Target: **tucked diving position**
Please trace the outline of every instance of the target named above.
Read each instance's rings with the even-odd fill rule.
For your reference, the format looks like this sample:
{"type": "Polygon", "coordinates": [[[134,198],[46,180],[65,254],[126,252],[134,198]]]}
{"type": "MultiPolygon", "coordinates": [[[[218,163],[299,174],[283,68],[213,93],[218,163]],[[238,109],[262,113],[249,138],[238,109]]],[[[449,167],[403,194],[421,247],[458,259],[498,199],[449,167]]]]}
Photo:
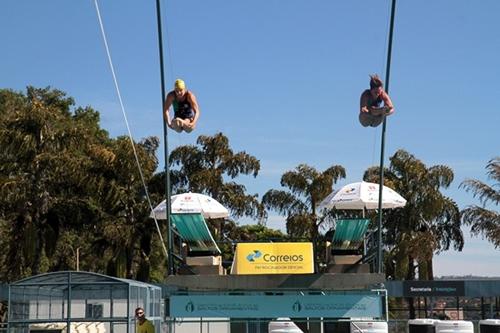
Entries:
{"type": "Polygon", "coordinates": [[[174,90],[168,93],[164,106],[165,118],[169,127],[179,133],[183,131],[190,133],[195,129],[200,113],[198,104],[195,96],[192,92],[187,90],[184,80],[176,79],[174,86],[174,90]],[[171,120],[170,113],[170,107],[173,106],[174,112],[174,116],[171,120]]]}
{"type": "Polygon", "coordinates": [[[370,75],[370,89],[366,89],[362,94],[360,100],[360,108],[359,121],[363,127],[376,127],[382,123],[385,117],[394,113],[394,107],[390,98],[383,88],[383,81],[376,75],[370,75]]]}

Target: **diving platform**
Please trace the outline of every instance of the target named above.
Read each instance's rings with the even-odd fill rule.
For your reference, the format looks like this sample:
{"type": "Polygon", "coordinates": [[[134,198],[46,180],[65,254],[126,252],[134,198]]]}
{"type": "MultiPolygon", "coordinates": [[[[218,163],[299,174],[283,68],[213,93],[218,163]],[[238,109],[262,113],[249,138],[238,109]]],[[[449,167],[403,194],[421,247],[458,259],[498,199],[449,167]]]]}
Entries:
{"type": "Polygon", "coordinates": [[[376,273],[326,273],[322,274],[278,274],[256,275],[174,275],[167,277],[165,284],[174,289],[181,291],[233,291],[300,290],[335,291],[377,289],[382,287],[385,280],[385,275],[376,273]]]}

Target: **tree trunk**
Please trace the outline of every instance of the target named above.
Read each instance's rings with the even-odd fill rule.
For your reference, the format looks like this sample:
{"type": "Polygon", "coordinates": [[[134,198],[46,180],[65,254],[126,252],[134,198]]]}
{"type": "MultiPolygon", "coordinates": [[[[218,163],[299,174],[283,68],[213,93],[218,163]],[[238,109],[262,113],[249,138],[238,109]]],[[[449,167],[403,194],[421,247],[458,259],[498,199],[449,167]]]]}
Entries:
{"type": "Polygon", "coordinates": [[[428,260],[427,261],[427,278],[428,280],[432,280],[434,279],[433,274],[433,262],[432,258],[428,260]]]}
{"type": "Polygon", "coordinates": [[[36,275],[40,274],[41,261],[42,255],[42,244],[43,234],[42,230],[38,226],[37,234],[37,238],[35,242],[35,248],[36,250],[33,258],[32,269],[32,275],[36,275]]]}
{"type": "Polygon", "coordinates": [[[319,263],[318,246],[317,245],[319,232],[318,231],[318,227],[316,224],[317,217],[314,214],[311,223],[311,231],[310,229],[312,244],[313,242],[313,249],[314,267],[314,271],[315,273],[319,273],[320,265],[319,267],[319,263]]]}
{"type": "Polygon", "coordinates": [[[418,261],[418,280],[428,280],[427,260],[420,260],[422,261],[418,261]]]}
{"type": "MultiPolygon", "coordinates": [[[[407,276],[406,280],[415,280],[415,270],[414,259],[411,255],[408,258],[408,269],[407,276]]],[[[416,314],[413,297],[408,297],[407,299],[409,311],[409,317],[410,319],[414,319],[416,318],[416,314]]]]}
{"type": "Polygon", "coordinates": [[[137,269],[136,276],[136,280],[144,282],[149,282],[150,280],[151,265],[150,258],[152,248],[151,246],[152,240],[152,236],[149,230],[145,230],[146,233],[142,235],[140,243],[140,261],[137,269]]]}

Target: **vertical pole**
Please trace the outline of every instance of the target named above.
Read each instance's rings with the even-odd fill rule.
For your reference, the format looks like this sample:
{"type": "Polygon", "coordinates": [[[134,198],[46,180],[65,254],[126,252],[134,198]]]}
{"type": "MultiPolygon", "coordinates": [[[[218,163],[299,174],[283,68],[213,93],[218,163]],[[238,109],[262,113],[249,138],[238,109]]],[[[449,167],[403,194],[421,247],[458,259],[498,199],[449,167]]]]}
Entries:
{"type": "Polygon", "coordinates": [[[434,318],[434,298],[432,297],[431,296],[429,300],[430,304],[430,317],[433,318],[434,318]]]}
{"type": "Polygon", "coordinates": [[[481,297],[481,319],[485,319],[484,306],[484,297],[481,297]]]}
{"type": "Polygon", "coordinates": [[[80,248],[79,246],[76,250],[76,271],[79,271],[79,252],[80,248]]]}
{"type": "Polygon", "coordinates": [[[67,296],[67,302],[68,302],[67,307],[67,311],[66,326],[67,324],[66,331],[67,333],[71,333],[71,324],[72,320],[71,315],[71,310],[72,290],[72,285],[71,272],[68,272],[67,277],[67,291],[68,289],[67,296]]]}
{"type": "MultiPolygon", "coordinates": [[[[132,333],[130,332],[131,320],[134,324],[135,327],[135,320],[130,318],[130,313],[131,315],[130,309],[131,311],[130,306],[131,301],[130,298],[130,291],[131,287],[129,283],[127,289],[127,301],[126,305],[127,309],[126,311],[127,315],[127,328],[126,333],[132,333]]],[[[134,315],[135,317],[135,312],[134,315]]],[[[135,289],[135,286],[134,287],[135,289]]]]}
{"type": "MultiPolygon", "coordinates": [[[[8,286],[8,298],[7,317],[7,332],[11,332],[11,327],[10,323],[13,318],[14,320],[14,316],[13,316],[15,312],[13,310],[13,304],[12,291],[12,287],[10,283],[8,286]]],[[[49,314],[51,313],[50,311],[49,314]]]]}
{"type": "Polygon", "coordinates": [[[493,305],[494,297],[490,297],[490,318],[494,318],[494,307],[493,305]]]}
{"type": "Polygon", "coordinates": [[[174,275],[173,247],[170,215],[171,217],[171,203],[170,199],[171,195],[170,183],[169,162],[167,121],[163,107],[165,100],[165,87],[164,64],[162,36],[161,11],[160,6],[160,0],[156,0],[157,21],[158,31],[159,50],[160,66],[161,87],[163,123],[164,143],[164,153],[165,165],[164,169],[165,175],[165,192],[166,208],[167,230],[168,256],[167,261],[168,275],[174,275]]]}
{"type": "Polygon", "coordinates": [[[421,299],[419,295],[417,298],[417,312],[418,310],[417,318],[421,318],[421,299]]]}
{"type": "Polygon", "coordinates": [[[428,297],[424,296],[424,301],[425,313],[425,317],[423,318],[428,318],[428,305],[427,298],[428,297]]]}
{"type": "MultiPolygon", "coordinates": [[[[384,159],[385,140],[386,124],[386,117],[384,116],[382,128],[381,151],[380,162],[380,166],[378,208],[378,242],[377,265],[377,272],[382,274],[383,270],[382,245],[382,219],[383,215],[382,208],[382,199],[383,181],[384,159]]],[[[391,62],[392,46],[394,23],[395,12],[396,6],[396,0],[392,0],[391,10],[390,25],[388,47],[386,70],[385,85],[385,89],[388,94],[389,91],[390,68],[391,62]]]]}

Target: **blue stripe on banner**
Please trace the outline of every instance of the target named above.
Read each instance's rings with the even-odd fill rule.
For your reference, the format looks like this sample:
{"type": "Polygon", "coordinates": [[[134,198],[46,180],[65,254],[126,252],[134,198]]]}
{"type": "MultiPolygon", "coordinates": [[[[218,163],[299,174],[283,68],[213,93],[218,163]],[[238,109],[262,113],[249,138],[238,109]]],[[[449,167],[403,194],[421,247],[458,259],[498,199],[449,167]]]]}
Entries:
{"type": "Polygon", "coordinates": [[[383,318],[383,295],[350,294],[352,295],[284,295],[280,296],[258,295],[195,295],[191,296],[181,295],[171,295],[170,300],[170,317],[178,317],[249,318],[306,317],[351,318],[355,317],[372,318],[383,318]]]}

